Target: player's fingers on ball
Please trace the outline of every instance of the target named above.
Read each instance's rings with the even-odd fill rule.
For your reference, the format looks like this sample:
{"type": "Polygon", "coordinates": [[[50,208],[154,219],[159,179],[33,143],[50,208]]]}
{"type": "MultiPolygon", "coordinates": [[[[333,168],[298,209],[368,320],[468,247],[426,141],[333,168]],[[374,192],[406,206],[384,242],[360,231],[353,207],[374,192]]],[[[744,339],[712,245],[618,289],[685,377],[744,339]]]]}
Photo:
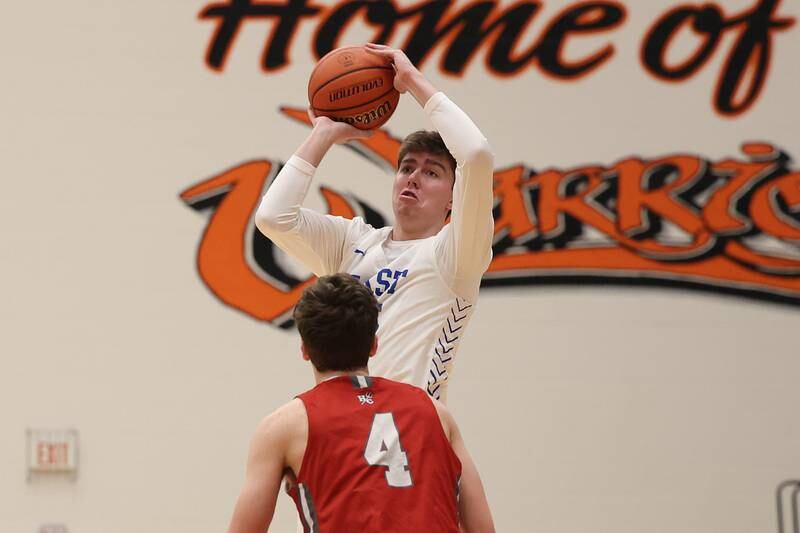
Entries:
{"type": "Polygon", "coordinates": [[[371,54],[376,55],[387,57],[391,57],[392,55],[391,50],[385,49],[369,48],[365,48],[366,51],[371,54]]]}
{"type": "Polygon", "coordinates": [[[387,46],[380,45],[380,47],[366,47],[365,50],[372,53],[388,57],[394,57],[400,50],[393,49],[387,46]]]}

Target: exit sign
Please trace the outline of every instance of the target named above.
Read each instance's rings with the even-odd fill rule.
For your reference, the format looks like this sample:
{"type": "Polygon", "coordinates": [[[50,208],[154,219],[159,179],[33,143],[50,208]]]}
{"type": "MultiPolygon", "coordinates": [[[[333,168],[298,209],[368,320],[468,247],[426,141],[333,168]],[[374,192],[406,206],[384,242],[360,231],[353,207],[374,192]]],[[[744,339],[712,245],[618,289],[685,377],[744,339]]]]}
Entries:
{"type": "Polygon", "coordinates": [[[78,448],[78,436],[77,431],[72,429],[60,430],[29,429],[27,433],[28,437],[28,466],[29,472],[56,472],[77,473],[78,448]]]}

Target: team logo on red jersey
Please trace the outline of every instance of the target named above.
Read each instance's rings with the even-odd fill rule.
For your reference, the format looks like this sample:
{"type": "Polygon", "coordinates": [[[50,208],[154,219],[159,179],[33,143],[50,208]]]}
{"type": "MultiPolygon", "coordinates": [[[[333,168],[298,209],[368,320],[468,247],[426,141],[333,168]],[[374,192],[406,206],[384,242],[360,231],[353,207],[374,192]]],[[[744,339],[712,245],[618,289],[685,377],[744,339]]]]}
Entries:
{"type": "MultiPolygon", "coordinates": [[[[789,155],[767,142],[751,142],[741,145],[741,156],[714,161],[694,154],[670,154],[650,158],[626,157],[608,166],[590,165],[566,169],[545,168],[537,171],[523,164],[497,169],[494,176],[495,212],[494,258],[484,278],[484,286],[515,284],[599,284],[671,286],[726,293],[800,306],[800,172],[792,170],[789,155]]],[[[282,265],[281,252],[254,227],[253,215],[263,194],[281,166],[277,160],[262,160],[243,163],[191,186],[179,195],[192,209],[211,213],[198,249],[197,268],[205,284],[222,302],[259,320],[286,327],[291,325],[290,313],[304,287],[313,281],[313,276],[299,278],[282,265]]],[[[393,175],[400,141],[383,130],[350,146],[357,154],[375,163],[389,178],[393,175]]],[[[322,186],[318,190],[327,205],[328,213],[347,217],[360,216],[377,228],[386,224],[380,212],[357,197],[322,186]]],[[[281,109],[291,119],[309,124],[304,109],[281,109]]]]}
{"type": "Polygon", "coordinates": [[[374,404],[374,400],[373,395],[371,392],[367,392],[366,394],[360,395],[357,396],[359,401],[361,405],[372,405],[374,404]]]}

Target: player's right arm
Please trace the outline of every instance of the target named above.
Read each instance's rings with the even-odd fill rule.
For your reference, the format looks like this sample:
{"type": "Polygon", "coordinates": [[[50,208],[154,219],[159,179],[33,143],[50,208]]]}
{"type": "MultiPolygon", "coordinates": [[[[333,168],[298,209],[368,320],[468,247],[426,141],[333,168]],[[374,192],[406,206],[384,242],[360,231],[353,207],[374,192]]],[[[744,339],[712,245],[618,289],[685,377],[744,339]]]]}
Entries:
{"type": "Polygon", "coordinates": [[[462,531],[466,533],[494,533],[495,529],[490,509],[479,473],[465,445],[459,429],[453,416],[445,406],[432,398],[444,430],[450,441],[451,447],[461,462],[462,470],[460,482],[459,505],[459,515],[462,531]]]}
{"type": "Polygon", "coordinates": [[[287,465],[287,455],[294,444],[292,440],[297,432],[295,427],[298,423],[295,406],[289,403],[265,418],[259,425],[251,441],[247,464],[245,480],[235,507],[228,533],[264,533],[271,523],[284,472],[287,465]]]}
{"type": "Polygon", "coordinates": [[[280,171],[262,199],[255,216],[255,223],[259,230],[279,247],[302,263],[316,275],[327,274],[337,270],[341,261],[342,244],[352,221],[340,217],[325,215],[301,207],[310,186],[316,168],[333,145],[371,134],[344,123],[335,122],[325,117],[316,117],[309,113],[313,123],[312,131],[280,171]]]}

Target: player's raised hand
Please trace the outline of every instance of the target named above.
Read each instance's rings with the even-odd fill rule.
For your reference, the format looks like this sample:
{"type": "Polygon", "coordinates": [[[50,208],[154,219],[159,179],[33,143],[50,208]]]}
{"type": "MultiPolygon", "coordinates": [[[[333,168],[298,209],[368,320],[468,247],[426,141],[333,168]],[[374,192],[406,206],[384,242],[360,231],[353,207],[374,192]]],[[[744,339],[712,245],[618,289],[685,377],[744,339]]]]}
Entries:
{"type": "Polygon", "coordinates": [[[307,112],[313,126],[314,130],[324,134],[334,143],[341,144],[351,140],[361,139],[371,136],[373,131],[359,129],[345,122],[338,122],[324,116],[317,117],[311,108],[308,108],[307,112]]]}
{"type": "Polygon", "coordinates": [[[373,131],[365,130],[360,130],[344,122],[337,122],[323,116],[317,117],[309,107],[307,112],[313,127],[311,133],[295,152],[297,156],[314,166],[318,166],[329,149],[335,144],[341,144],[351,140],[361,139],[371,135],[373,131]]]}
{"type": "Polygon", "coordinates": [[[409,90],[409,84],[413,81],[412,78],[416,76],[421,76],[420,72],[413,64],[402,50],[391,48],[385,45],[371,43],[367,43],[365,47],[368,52],[385,57],[390,60],[395,70],[395,76],[394,85],[398,92],[403,93],[409,90]]]}
{"type": "Polygon", "coordinates": [[[421,105],[424,105],[428,98],[434,94],[436,90],[409,59],[404,51],[383,45],[371,43],[367,43],[364,48],[370,53],[384,57],[390,61],[395,70],[394,88],[401,93],[410,92],[421,105]]]}

